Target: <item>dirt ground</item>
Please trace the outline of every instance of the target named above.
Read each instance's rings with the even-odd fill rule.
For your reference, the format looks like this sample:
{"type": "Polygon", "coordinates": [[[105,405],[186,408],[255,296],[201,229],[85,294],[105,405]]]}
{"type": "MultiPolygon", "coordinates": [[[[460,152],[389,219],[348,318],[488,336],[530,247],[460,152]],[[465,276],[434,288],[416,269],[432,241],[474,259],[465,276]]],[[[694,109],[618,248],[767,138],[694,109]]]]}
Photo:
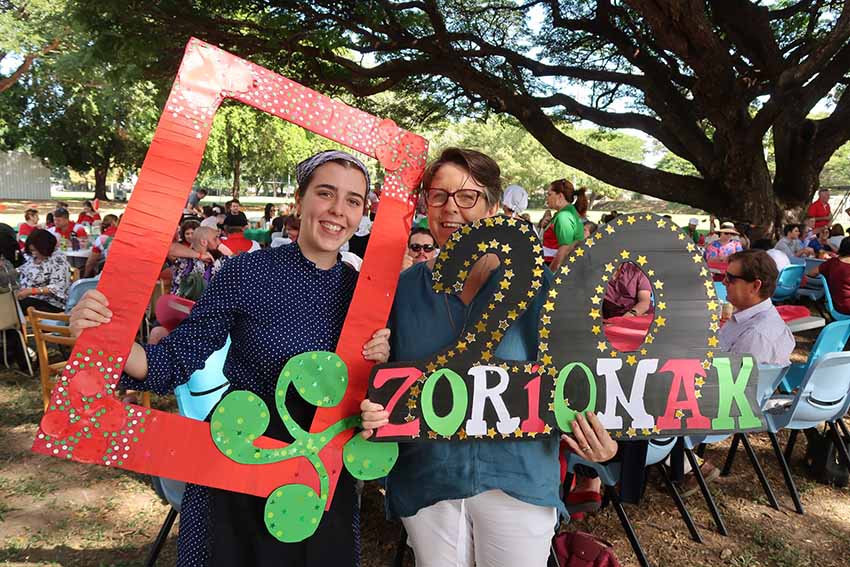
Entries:
{"type": "MultiPolygon", "coordinates": [[[[144,565],[148,552],[168,510],[151,489],[147,478],[133,473],[62,461],[28,452],[42,411],[37,379],[0,368],[0,566],[128,567],[144,565]]],[[[835,489],[808,480],[801,463],[805,442],[798,442],[792,469],[807,514],[801,516],[794,512],[766,435],[750,436],[782,507],[778,512],[769,507],[741,448],[731,476],[719,479],[711,485],[730,534],[727,538],[717,534],[703,500],[697,495],[686,500],[705,542],[693,543],[672,502],[655,481],[651,481],[641,506],[625,506],[646,552],[655,566],[669,565],[754,567],[818,565],[824,567],[846,566],[850,561],[850,489],[835,489]]],[[[384,520],[382,497],[376,483],[367,483],[363,499],[363,567],[392,566],[401,525],[384,520]]],[[[638,564],[611,507],[565,529],[589,531],[611,542],[623,566],[638,564]]],[[[176,525],[159,559],[158,565],[175,564],[176,525]]],[[[729,442],[710,447],[705,455],[721,465],[729,442]]],[[[811,338],[802,339],[796,358],[802,358],[811,338]]],[[[156,405],[168,407],[170,401],[158,398],[156,405]]],[[[406,565],[413,566],[412,553],[408,551],[406,565]]]]}

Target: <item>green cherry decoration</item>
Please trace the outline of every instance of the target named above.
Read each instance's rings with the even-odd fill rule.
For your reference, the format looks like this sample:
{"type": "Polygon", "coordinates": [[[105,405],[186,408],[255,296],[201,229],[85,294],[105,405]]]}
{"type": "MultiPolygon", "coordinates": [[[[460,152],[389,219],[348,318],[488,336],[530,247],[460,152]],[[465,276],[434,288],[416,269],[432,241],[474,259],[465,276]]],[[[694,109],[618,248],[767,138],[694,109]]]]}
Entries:
{"type": "Polygon", "coordinates": [[[366,440],[360,434],[355,434],[343,447],[343,462],[346,468],[352,476],[360,480],[374,480],[386,476],[394,465],[398,457],[399,452],[398,443],[376,443],[366,440]]]}

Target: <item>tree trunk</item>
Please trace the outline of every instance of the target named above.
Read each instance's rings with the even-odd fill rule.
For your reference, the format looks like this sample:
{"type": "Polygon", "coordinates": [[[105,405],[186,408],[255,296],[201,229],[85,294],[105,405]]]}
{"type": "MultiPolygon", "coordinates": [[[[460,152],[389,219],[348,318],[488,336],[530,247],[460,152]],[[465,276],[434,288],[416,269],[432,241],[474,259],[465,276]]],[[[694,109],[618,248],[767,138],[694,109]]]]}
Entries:
{"type": "Polygon", "coordinates": [[[95,193],[94,198],[104,201],[108,201],[106,190],[106,181],[108,172],[108,168],[97,168],[94,170],[95,180],[95,193]]]}
{"type": "Polygon", "coordinates": [[[241,161],[240,159],[235,159],[233,165],[233,181],[231,193],[233,199],[238,199],[240,192],[241,161]]]}

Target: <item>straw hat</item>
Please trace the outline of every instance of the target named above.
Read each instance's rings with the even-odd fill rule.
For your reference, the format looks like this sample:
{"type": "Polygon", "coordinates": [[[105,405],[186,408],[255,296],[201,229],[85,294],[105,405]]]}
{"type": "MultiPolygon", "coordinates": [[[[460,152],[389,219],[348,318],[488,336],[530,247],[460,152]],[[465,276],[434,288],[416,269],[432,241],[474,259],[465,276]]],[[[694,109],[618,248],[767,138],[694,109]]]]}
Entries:
{"type": "Polygon", "coordinates": [[[724,233],[736,235],[739,235],[739,233],[736,229],[734,223],[730,222],[723,222],[720,227],[718,233],[724,233]]]}

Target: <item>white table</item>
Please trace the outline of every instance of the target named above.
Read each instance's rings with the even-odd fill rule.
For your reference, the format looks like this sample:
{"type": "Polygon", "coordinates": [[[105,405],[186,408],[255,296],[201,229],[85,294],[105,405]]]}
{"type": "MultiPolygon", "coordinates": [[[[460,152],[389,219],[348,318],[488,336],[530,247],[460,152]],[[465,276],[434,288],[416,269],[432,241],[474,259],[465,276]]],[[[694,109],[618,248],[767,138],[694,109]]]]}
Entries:
{"type": "Polygon", "coordinates": [[[67,250],[62,252],[68,260],[69,264],[73,267],[79,268],[84,267],[87,260],[91,255],[91,251],[90,247],[85,249],[75,250],[67,250]]]}
{"type": "Polygon", "coordinates": [[[825,319],[821,317],[811,316],[791,320],[787,325],[793,334],[794,333],[821,328],[825,326],[825,319]]]}

